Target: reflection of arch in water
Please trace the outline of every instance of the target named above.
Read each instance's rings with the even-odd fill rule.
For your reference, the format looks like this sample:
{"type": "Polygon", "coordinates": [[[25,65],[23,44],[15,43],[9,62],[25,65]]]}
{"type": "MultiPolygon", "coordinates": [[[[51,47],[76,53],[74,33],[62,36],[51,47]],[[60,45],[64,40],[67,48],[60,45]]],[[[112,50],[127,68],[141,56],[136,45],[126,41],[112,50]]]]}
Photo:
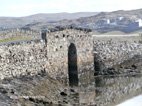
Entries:
{"type": "Polygon", "coordinates": [[[68,67],[69,81],[69,85],[72,86],[78,86],[78,77],[77,62],[77,51],[75,45],[72,43],[71,43],[68,49],[68,67]]]}

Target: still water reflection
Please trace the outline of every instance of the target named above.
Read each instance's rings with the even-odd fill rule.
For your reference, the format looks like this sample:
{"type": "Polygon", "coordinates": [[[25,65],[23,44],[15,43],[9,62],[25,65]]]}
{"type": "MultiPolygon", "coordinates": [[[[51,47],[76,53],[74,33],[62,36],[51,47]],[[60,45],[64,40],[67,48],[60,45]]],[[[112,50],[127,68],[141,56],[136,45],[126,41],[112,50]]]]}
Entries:
{"type": "MultiPolygon", "coordinates": [[[[89,86],[85,88],[80,88],[78,94],[74,95],[76,96],[70,95],[70,101],[72,101],[72,103],[70,102],[72,105],[75,104],[80,104],[85,106],[89,105],[94,106],[115,106],[125,101],[126,100],[136,96],[142,94],[142,85],[141,80],[142,82],[142,76],[139,74],[133,74],[129,75],[105,75],[95,76],[94,80],[95,82],[94,88],[93,86],[89,86]],[[76,101],[75,101],[71,98],[75,98],[76,101]]],[[[126,105],[124,106],[128,106],[130,105],[126,105]]],[[[119,106],[121,106],[120,104],[119,106]]]]}
{"type": "Polygon", "coordinates": [[[142,95],[140,95],[138,96],[133,98],[122,103],[116,106],[142,106],[142,95]]]}
{"type": "Polygon", "coordinates": [[[96,99],[95,97],[96,104],[100,105],[98,106],[103,106],[108,104],[109,106],[111,105],[115,105],[121,102],[134,96],[142,93],[141,91],[142,89],[142,82],[141,84],[142,79],[141,75],[137,74],[133,74],[129,75],[123,75],[107,76],[99,76],[95,78],[96,82],[96,99]]]}
{"type": "MultiPolygon", "coordinates": [[[[18,106],[19,103],[20,105],[21,106],[116,106],[121,103],[138,95],[142,94],[142,85],[141,80],[142,82],[142,76],[140,73],[136,74],[126,75],[128,74],[116,75],[98,75],[94,77],[94,80],[92,84],[86,86],[74,87],[63,86],[55,80],[51,78],[45,73],[46,74],[42,74],[34,76],[25,76],[17,78],[9,79],[5,80],[1,82],[1,87],[0,94],[1,92],[0,101],[0,106],[3,102],[4,103],[10,104],[5,106],[18,106]],[[17,97],[17,99],[13,98],[11,97],[17,97]]],[[[139,102],[141,101],[136,101],[138,105],[135,106],[139,106],[139,102]]],[[[126,105],[124,106],[128,106],[130,105],[126,105]]]]}

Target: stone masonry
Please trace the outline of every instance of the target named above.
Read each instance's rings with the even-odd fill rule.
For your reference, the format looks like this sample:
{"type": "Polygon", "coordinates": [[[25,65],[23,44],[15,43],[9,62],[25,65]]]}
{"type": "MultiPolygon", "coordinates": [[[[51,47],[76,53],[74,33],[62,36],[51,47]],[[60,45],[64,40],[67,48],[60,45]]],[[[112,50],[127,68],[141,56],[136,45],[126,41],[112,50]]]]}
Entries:
{"type": "Polygon", "coordinates": [[[119,65],[125,61],[131,59],[135,56],[141,56],[142,54],[142,47],[141,40],[142,42],[142,37],[138,35],[124,35],[123,37],[120,35],[117,36],[113,35],[112,36],[110,35],[102,36],[102,38],[100,34],[100,36],[94,36],[94,52],[96,56],[96,58],[94,59],[96,63],[94,64],[99,65],[96,68],[98,67],[99,69],[97,70],[101,71],[105,71],[109,68],[110,69],[114,66],[119,65]]]}
{"type": "Polygon", "coordinates": [[[31,37],[33,39],[39,39],[40,33],[41,32],[31,30],[17,29],[14,29],[10,30],[5,30],[0,32],[0,39],[4,39],[11,38],[19,36],[31,37]]]}
{"type": "Polygon", "coordinates": [[[79,85],[87,85],[91,83],[91,79],[93,79],[94,67],[93,45],[93,41],[92,36],[85,32],[72,29],[68,30],[66,30],[47,34],[47,54],[48,58],[47,67],[48,72],[51,77],[61,80],[65,83],[69,81],[68,71],[70,71],[68,68],[68,62],[69,64],[68,57],[68,52],[70,52],[72,51],[69,51],[69,47],[72,43],[75,46],[77,54],[77,69],[78,73],[77,77],[79,78],[79,85]]]}
{"type": "Polygon", "coordinates": [[[69,51],[69,47],[72,43],[73,44],[76,50],[75,51],[77,55],[76,58],[76,64],[77,68],[75,73],[78,80],[77,85],[88,85],[93,77],[94,70],[93,45],[93,41],[92,36],[85,32],[77,30],[71,29],[72,30],[67,30],[56,32],[51,33],[47,33],[47,43],[46,45],[43,41],[37,43],[33,42],[26,44],[23,43],[18,45],[4,45],[0,46],[0,78],[2,79],[4,78],[17,76],[29,74],[33,75],[39,73],[37,72],[46,71],[49,76],[60,81],[61,82],[66,85],[69,85],[69,78],[68,73],[69,75],[68,66],[68,53],[73,51],[69,51]]]}
{"type": "Polygon", "coordinates": [[[66,85],[70,84],[72,80],[73,79],[69,78],[71,75],[75,75],[78,80],[77,85],[81,86],[85,86],[90,83],[93,78],[94,74],[94,61],[100,61],[100,66],[101,70],[111,67],[117,64],[119,64],[128,59],[136,55],[142,55],[142,44],[138,42],[141,40],[138,35],[135,39],[133,37],[129,39],[128,38],[130,37],[126,37],[126,39],[119,39],[116,37],[112,37],[108,38],[104,37],[97,38],[99,37],[92,37],[90,33],[78,30],[71,29],[67,29],[65,30],[56,32],[46,33],[46,37],[47,41],[45,44],[42,40],[42,42],[37,42],[24,43],[17,45],[1,45],[0,48],[0,79],[4,79],[4,78],[30,74],[31,75],[37,74],[38,72],[45,71],[50,77],[60,81],[62,83],[66,85]],[[76,71],[71,72],[73,69],[68,68],[72,65],[76,71]],[[93,46],[94,48],[94,56],[93,53],[93,46]]]}
{"type": "Polygon", "coordinates": [[[0,46],[0,77],[1,79],[9,77],[13,77],[23,75],[29,74],[33,75],[38,73],[39,71],[44,70],[44,66],[46,61],[47,61],[46,54],[46,52],[43,45],[40,43],[30,43],[32,44],[27,44],[17,45],[9,46],[3,45],[5,46],[0,46]]]}

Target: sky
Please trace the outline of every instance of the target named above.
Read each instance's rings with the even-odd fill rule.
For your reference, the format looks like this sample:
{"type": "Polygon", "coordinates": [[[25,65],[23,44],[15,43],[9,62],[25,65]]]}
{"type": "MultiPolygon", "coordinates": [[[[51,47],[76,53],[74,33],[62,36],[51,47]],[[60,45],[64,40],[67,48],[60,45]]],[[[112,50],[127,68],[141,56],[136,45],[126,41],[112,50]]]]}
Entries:
{"type": "Polygon", "coordinates": [[[52,13],[67,12],[71,13],[76,12],[95,12],[108,11],[125,10],[139,9],[142,8],[142,0],[0,0],[0,16],[13,16],[17,17],[30,15],[38,13],[52,13]]]}

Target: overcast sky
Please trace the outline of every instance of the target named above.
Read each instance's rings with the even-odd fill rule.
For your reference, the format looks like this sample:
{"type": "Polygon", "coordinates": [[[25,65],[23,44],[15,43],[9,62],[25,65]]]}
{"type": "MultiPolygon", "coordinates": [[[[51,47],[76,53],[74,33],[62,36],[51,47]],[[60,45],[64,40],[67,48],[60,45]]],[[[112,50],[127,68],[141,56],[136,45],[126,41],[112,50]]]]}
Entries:
{"type": "Polygon", "coordinates": [[[142,0],[0,0],[0,16],[24,16],[39,13],[51,13],[68,12],[83,12],[83,11],[87,12],[91,11],[90,12],[110,11],[121,10],[128,10],[142,8],[142,0]]]}

